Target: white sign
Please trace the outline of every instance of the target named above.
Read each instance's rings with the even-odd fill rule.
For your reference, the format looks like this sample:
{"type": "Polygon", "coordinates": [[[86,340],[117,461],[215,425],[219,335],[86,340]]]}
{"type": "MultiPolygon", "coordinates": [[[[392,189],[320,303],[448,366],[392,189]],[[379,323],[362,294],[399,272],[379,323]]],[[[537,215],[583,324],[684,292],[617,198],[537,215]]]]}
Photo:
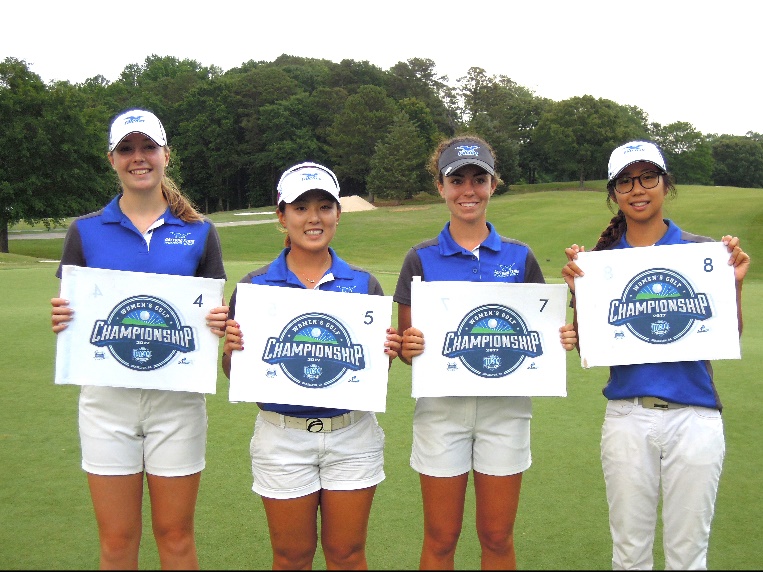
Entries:
{"type": "Polygon", "coordinates": [[[703,242],[578,253],[577,264],[586,276],[575,278],[576,303],[581,361],[582,367],[668,362],[741,358],[738,328],[734,269],[728,263],[730,254],[722,242],[703,242]]]}
{"type": "Polygon", "coordinates": [[[244,338],[244,350],[232,352],[231,361],[229,400],[315,406],[366,411],[385,412],[389,359],[384,351],[387,328],[391,325],[392,297],[384,296],[278,287],[240,283],[237,287],[235,316],[244,338]]]}
{"type": "Polygon", "coordinates": [[[566,285],[522,283],[441,281],[425,282],[416,276],[412,283],[411,301],[412,324],[424,334],[425,350],[412,361],[412,397],[449,396],[566,396],[566,352],[561,344],[559,330],[566,321],[566,285]]]}
{"type": "Polygon", "coordinates": [[[210,331],[205,318],[210,310],[223,304],[224,280],[207,278],[110,270],[63,265],[60,297],[69,300],[74,315],[67,328],[57,334],[55,383],[185,391],[214,394],[216,390],[220,338],[210,331]]]}

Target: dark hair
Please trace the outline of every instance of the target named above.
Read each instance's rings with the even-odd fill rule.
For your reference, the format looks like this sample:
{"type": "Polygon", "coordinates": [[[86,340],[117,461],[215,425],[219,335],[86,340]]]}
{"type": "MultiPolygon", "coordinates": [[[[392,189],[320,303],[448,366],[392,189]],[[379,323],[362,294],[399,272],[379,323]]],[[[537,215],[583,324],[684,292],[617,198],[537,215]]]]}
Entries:
{"type": "MultiPolygon", "coordinates": [[[[444,179],[438,167],[440,156],[444,150],[455,143],[469,140],[476,141],[487,149],[493,158],[494,162],[497,162],[494,149],[486,141],[477,135],[469,134],[461,134],[441,141],[436,148],[430,157],[427,165],[427,169],[433,177],[435,185],[444,183],[444,179]]],[[[497,186],[503,183],[496,168],[493,178],[497,186]]]]}
{"type": "MultiPolygon", "coordinates": [[[[611,219],[609,224],[601,234],[596,245],[592,251],[605,250],[620,240],[627,230],[627,224],[624,213],[619,208],[613,218],[611,219]]],[[[675,178],[671,173],[660,170],[665,185],[667,186],[669,197],[673,199],[676,195],[675,178]]],[[[615,178],[607,183],[607,197],[606,201],[608,209],[614,213],[613,202],[615,202],[615,178]]]]}

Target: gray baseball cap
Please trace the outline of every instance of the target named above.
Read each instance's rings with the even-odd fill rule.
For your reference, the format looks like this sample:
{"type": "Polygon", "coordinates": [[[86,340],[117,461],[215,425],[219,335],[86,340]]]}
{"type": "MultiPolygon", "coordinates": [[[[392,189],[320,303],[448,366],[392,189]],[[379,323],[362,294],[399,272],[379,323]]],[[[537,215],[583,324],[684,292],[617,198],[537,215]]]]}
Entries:
{"type": "Polygon", "coordinates": [[[453,143],[442,152],[439,158],[438,165],[438,169],[443,176],[448,176],[463,166],[473,164],[482,168],[491,175],[495,175],[494,161],[491,152],[479,142],[471,139],[464,139],[453,143]]]}

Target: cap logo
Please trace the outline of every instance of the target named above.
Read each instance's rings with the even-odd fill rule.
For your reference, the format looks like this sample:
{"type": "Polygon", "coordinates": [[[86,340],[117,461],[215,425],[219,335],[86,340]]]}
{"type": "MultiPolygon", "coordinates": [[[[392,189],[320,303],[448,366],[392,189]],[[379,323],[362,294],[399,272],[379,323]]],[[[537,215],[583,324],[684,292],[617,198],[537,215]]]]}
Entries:
{"type": "Polygon", "coordinates": [[[318,180],[320,180],[320,177],[318,173],[311,173],[307,172],[309,173],[303,173],[302,178],[303,181],[318,180]]]}
{"type": "Polygon", "coordinates": [[[458,156],[464,156],[479,157],[479,145],[462,145],[455,148],[458,149],[458,156]]]}
{"type": "Polygon", "coordinates": [[[140,116],[129,116],[125,118],[125,125],[128,125],[134,123],[141,123],[145,122],[142,116],[138,115],[140,116]]]}
{"type": "Polygon", "coordinates": [[[640,144],[636,145],[627,145],[625,148],[625,153],[627,153],[641,150],[643,146],[640,144]]]}

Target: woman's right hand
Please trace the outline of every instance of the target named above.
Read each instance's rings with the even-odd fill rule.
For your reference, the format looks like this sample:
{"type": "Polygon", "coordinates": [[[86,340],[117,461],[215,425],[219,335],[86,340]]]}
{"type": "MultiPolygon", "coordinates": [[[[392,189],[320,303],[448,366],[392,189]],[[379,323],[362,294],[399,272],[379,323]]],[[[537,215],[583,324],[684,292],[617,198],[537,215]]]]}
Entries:
{"type": "Polygon", "coordinates": [[[570,291],[574,293],[575,286],[574,281],[575,277],[582,276],[585,274],[581,271],[576,262],[578,252],[585,252],[585,247],[574,244],[570,247],[565,249],[565,255],[567,256],[568,262],[562,269],[562,275],[570,291]]]}
{"type": "Polygon", "coordinates": [[[69,301],[62,298],[51,298],[52,310],[52,314],[51,318],[52,326],[52,331],[57,334],[67,328],[68,322],[72,320],[74,311],[68,307],[69,301]]]}
{"type": "Polygon", "coordinates": [[[410,364],[413,357],[420,355],[424,350],[424,337],[421,331],[413,327],[409,327],[403,332],[401,350],[401,356],[405,362],[410,364]]]}

